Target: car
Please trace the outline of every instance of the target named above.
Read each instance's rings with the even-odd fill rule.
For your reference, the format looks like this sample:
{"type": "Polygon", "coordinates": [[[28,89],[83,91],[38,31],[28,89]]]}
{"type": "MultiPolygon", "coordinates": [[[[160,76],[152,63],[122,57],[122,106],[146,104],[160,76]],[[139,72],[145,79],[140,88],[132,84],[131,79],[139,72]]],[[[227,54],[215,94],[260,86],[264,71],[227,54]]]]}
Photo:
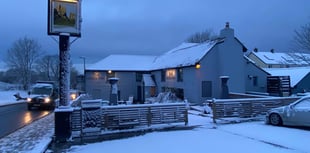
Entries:
{"type": "Polygon", "coordinates": [[[38,82],[32,86],[31,90],[28,92],[27,103],[28,110],[30,110],[34,107],[40,108],[44,108],[51,109],[55,108],[55,101],[58,97],[58,90],[55,85],[55,83],[46,81],[47,82],[38,82]]]}
{"type": "Polygon", "coordinates": [[[76,100],[80,95],[84,93],[85,92],[83,92],[79,90],[72,89],[69,91],[70,97],[71,102],[72,100],[76,100]]]}
{"type": "Polygon", "coordinates": [[[265,122],[268,124],[280,126],[280,125],[289,126],[310,126],[310,96],[305,96],[288,105],[271,109],[267,112],[265,122]]]}

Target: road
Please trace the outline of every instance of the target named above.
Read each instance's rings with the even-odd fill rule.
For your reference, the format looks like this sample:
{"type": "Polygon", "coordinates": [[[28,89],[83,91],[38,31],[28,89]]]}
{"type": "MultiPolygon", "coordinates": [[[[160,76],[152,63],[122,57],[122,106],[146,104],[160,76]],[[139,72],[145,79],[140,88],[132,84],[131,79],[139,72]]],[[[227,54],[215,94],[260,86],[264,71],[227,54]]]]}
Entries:
{"type": "Polygon", "coordinates": [[[27,108],[27,104],[25,103],[18,103],[20,104],[15,104],[3,106],[0,106],[0,122],[1,120],[0,127],[0,138],[1,138],[7,135],[24,126],[29,124],[34,121],[47,115],[53,111],[45,110],[34,110],[28,111],[27,108]]]}

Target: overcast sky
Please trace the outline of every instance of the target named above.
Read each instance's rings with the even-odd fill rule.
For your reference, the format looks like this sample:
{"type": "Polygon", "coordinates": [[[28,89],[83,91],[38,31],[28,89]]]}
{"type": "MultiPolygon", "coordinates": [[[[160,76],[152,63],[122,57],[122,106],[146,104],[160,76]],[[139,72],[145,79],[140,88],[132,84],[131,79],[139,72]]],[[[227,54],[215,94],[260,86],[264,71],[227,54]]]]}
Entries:
{"type": "MultiPolygon", "coordinates": [[[[235,29],[235,36],[250,50],[256,47],[261,51],[268,51],[273,48],[277,51],[289,51],[294,34],[294,30],[298,29],[303,25],[310,23],[310,0],[205,0],[82,0],[82,37],[77,40],[72,44],[70,52],[73,61],[78,62],[82,62],[81,56],[85,56],[87,61],[92,62],[101,59],[110,54],[132,54],[159,55],[177,46],[185,40],[191,34],[209,29],[218,34],[221,29],[225,27],[225,22],[230,22],[230,26],[235,29]]],[[[13,42],[25,36],[35,39],[41,44],[43,50],[50,54],[58,54],[58,43],[54,41],[51,37],[47,35],[47,0],[6,0],[1,4],[0,19],[1,17],[0,39],[1,37],[0,46],[1,52],[4,53],[12,46],[13,42]]],[[[73,40],[74,36],[69,39],[73,40]]]]}

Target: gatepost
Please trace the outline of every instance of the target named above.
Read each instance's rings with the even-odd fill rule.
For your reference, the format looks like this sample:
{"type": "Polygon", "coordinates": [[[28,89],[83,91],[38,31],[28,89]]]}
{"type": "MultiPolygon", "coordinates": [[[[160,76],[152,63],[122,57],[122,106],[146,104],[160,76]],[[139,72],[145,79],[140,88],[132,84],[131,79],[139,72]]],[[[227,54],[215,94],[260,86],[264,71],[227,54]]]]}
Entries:
{"type": "Polygon", "coordinates": [[[110,100],[110,105],[117,105],[118,103],[118,90],[117,83],[119,79],[120,78],[110,78],[108,79],[110,84],[111,84],[111,88],[109,102],[110,100]]]}

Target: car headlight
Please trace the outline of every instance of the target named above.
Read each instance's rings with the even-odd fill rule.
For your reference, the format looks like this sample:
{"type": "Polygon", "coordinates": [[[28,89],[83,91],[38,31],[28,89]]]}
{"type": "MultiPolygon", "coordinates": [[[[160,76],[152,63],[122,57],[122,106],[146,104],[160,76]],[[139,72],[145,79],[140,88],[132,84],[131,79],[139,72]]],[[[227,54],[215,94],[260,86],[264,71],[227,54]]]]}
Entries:
{"type": "Polygon", "coordinates": [[[77,97],[77,95],[76,94],[72,94],[70,95],[71,99],[71,100],[75,100],[77,97]]]}
{"type": "Polygon", "coordinates": [[[44,102],[47,103],[48,103],[52,100],[48,97],[46,98],[44,98],[44,102]]]}
{"type": "Polygon", "coordinates": [[[32,99],[31,98],[27,98],[27,102],[31,102],[32,99]]]}

